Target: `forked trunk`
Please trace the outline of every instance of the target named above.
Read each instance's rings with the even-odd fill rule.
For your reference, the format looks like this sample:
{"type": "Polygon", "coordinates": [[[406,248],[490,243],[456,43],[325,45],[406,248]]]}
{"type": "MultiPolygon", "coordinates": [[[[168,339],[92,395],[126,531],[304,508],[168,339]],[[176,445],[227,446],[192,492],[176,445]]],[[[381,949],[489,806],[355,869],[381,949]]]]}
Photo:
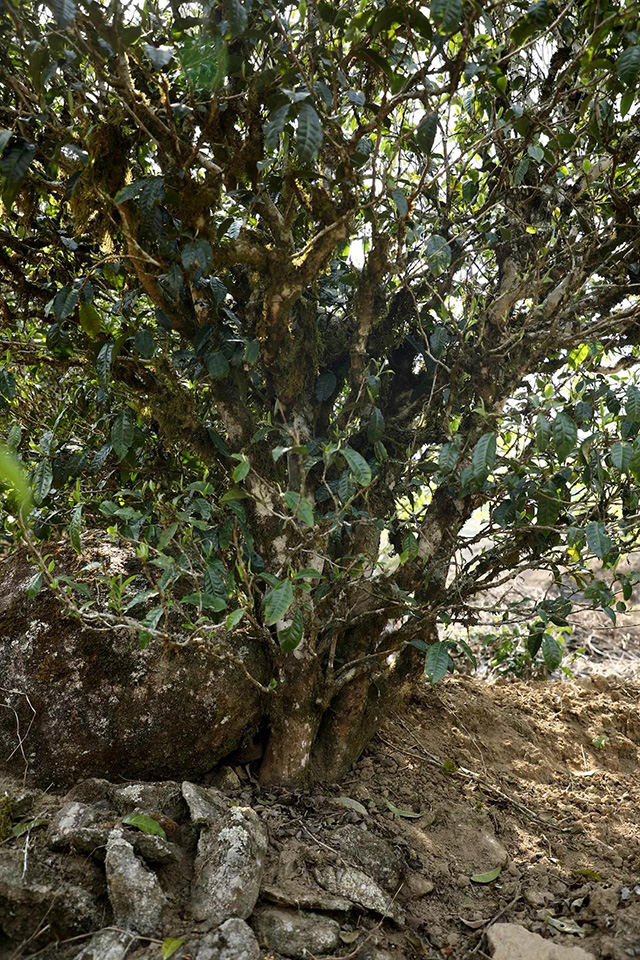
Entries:
{"type": "Polygon", "coordinates": [[[393,706],[403,698],[420,675],[421,655],[413,646],[407,645],[397,652],[384,659],[374,673],[356,676],[342,687],[329,701],[323,685],[324,677],[316,662],[302,661],[290,662],[286,671],[286,680],[281,683],[274,697],[269,736],[259,778],[263,784],[286,783],[293,784],[314,781],[336,782],[348,772],[393,706]]]}

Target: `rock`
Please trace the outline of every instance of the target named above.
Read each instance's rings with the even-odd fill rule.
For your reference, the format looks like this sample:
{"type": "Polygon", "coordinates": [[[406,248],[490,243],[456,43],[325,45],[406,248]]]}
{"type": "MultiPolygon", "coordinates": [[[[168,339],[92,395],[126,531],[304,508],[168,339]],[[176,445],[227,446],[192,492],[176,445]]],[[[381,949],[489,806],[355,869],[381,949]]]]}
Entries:
{"type": "Polygon", "coordinates": [[[129,783],[125,786],[112,789],[111,796],[115,807],[120,814],[125,814],[136,811],[147,813],[159,812],[176,821],[185,819],[188,812],[182,793],[180,783],[171,780],[160,782],[129,783]]]}
{"type": "Polygon", "coordinates": [[[206,783],[214,788],[226,793],[231,793],[241,789],[241,782],[236,772],[230,766],[225,766],[220,769],[214,771],[207,776],[206,783]]]}
{"type": "Polygon", "coordinates": [[[404,914],[401,909],[376,882],[361,871],[351,867],[339,868],[327,865],[315,868],[315,877],[319,884],[331,893],[344,897],[352,902],[383,916],[392,918],[401,922],[404,914]]]}
{"type": "Polygon", "coordinates": [[[404,862],[397,850],[385,841],[358,827],[350,825],[339,829],[335,835],[339,847],[345,858],[359,867],[370,877],[375,880],[385,889],[393,894],[397,893],[402,883],[404,871],[404,862]]]}
{"type": "Polygon", "coordinates": [[[411,873],[408,878],[405,888],[406,894],[411,898],[418,898],[429,894],[434,891],[435,886],[433,882],[416,873],[411,873]]]}
{"type": "Polygon", "coordinates": [[[568,947],[559,945],[525,929],[520,925],[512,923],[496,923],[487,930],[487,938],[494,960],[595,960],[594,955],[579,947],[568,947]]]}
{"type": "MultiPolygon", "coordinates": [[[[46,916],[47,936],[61,940],[86,933],[102,925],[104,910],[99,898],[92,891],[60,879],[61,863],[54,857],[55,862],[48,870],[49,877],[42,876],[38,863],[32,859],[24,875],[24,851],[4,848],[0,862],[0,932],[7,937],[20,941],[32,937],[40,918],[46,916]]],[[[91,881],[87,886],[92,886],[91,866],[97,871],[97,865],[90,863],[87,868],[91,881]]]]}
{"type": "Polygon", "coordinates": [[[253,915],[252,922],[261,944],[270,950],[290,958],[307,958],[309,954],[316,955],[325,954],[335,950],[340,943],[340,925],[335,921],[322,915],[282,909],[273,907],[259,910],[253,915]]]}
{"type": "Polygon", "coordinates": [[[261,892],[264,897],[278,904],[293,906],[299,909],[305,909],[344,912],[350,911],[353,907],[353,903],[344,897],[330,895],[319,887],[311,888],[302,885],[298,881],[289,883],[283,882],[277,885],[264,886],[261,892]]]}
{"type": "Polygon", "coordinates": [[[108,780],[95,777],[91,777],[80,781],[72,786],[64,797],[65,803],[77,802],[87,804],[94,806],[98,805],[102,808],[110,806],[109,798],[111,793],[112,785],[108,780]]]}
{"type": "Polygon", "coordinates": [[[168,903],[156,876],[144,866],[135,854],[133,846],[124,836],[121,830],[117,829],[112,831],[108,841],[105,864],[108,892],[116,922],[141,934],[151,936],[157,935],[161,930],[167,909],[168,903]]]}
{"type": "Polygon", "coordinates": [[[86,804],[78,802],[66,803],[54,816],[47,831],[47,841],[52,850],[69,850],[90,853],[105,846],[110,832],[110,827],[97,825],[99,818],[98,812],[86,804]]]}
{"type": "Polygon", "coordinates": [[[113,929],[105,929],[96,933],[75,958],[75,960],[124,960],[135,937],[126,932],[113,929]]]}
{"type": "MultiPolygon", "coordinates": [[[[21,776],[25,767],[21,750],[16,750],[16,721],[21,731],[30,731],[22,745],[29,764],[29,773],[36,785],[65,784],[96,775],[117,780],[199,777],[239,746],[247,732],[256,730],[263,712],[264,697],[234,662],[214,659],[207,645],[177,644],[171,648],[154,642],[141,651],[125,631],[92,631],[80,622],[64,616],[55,597],[45,590],[31,602],[26,599],[25,588],[35,572],[23,553],[3,560],[0,606],[0,758],[0,771],[21,776]]],[[[228,644],[235,656],[244,660],[255,677],[268,684],[269,676],[260,640],[221,631],[216,634],[216,646],[228,644]]],[[[131,569],[136,558],[122,556],[124,570],[131,569]]],[[[66,573],[64,558],[59,557],[56,572],[66,573]]]]}
{"type": "Polygon", "coordinates": [[[136,853],[150,863],[164,864],[177,862],[180,858],[180,848],[159,836],[151,834],[137,833],[126,836],[132,844],[136,853]]]}
{"type": "Polygon", "coordinates": [[[238,918],[231,918],[223,923],[216,931],[209,934],[203,938],[195,949],[194,960],[260,960],[260,951],[258,942],[251,928],[242,920],[238,918]]]}
{"type": "Polygon", "coordinates": [[[229,807],[227,801],[216,791],[185,782],[182,789],[194,823],[201,825],[201,829],[191,889],[191,913],[195,919],[217,925],[232,917],[247,918],[251,915],[259,894],[267,848],[266,833],[254,811],[249,808],[229,807]]]}

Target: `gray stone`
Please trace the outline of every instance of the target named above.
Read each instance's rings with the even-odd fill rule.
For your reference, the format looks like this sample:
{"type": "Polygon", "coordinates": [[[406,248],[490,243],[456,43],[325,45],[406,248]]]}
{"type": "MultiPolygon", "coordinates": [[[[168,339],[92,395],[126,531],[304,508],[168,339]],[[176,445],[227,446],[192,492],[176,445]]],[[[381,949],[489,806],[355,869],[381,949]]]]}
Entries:
{"type": "Polygon", "coordinates": [[[252,922],[261,944],[269,949],[287,957],[302,958],[332,952],[340,943],[340,926],[336,921],[322,915],[275,908],[264,908],[255,913],[252,922]]]}
{"type": "Polygon", "coordinates": [[[114,929],[105,929],[96,933],[75,958],[75,960],[124,960],[135,937],[127,932],[114,929]]]}
{"type": "Polygon", "coordinates": [[[241,783],[239,778],[235,771],[230,766],[225,766],[212,772],[206,778],[207,784],[225,793],[234,792],[241,788],[241,783]]]}
{"type": "MultiPolygon", "coordinates": [[[[33,857],[27,860],[27,871],[25,875],[23,849],[5,849],[0,860],[0,928],[5,936],[19,941],[33,936],[34,928],[34,918],[47,917],[48,935],[61,940],[86,933],[102,925],[104,911],[98,897],[90,890],[59,878],[55,883],[50,880],[62,865],[55,855],[49,855],[51,859],[46,877],[33,857]]],[[[93,885],[92,869],[98,871],[97,865],[91,863],[86,866],[91,880],[89,886],[93,885]]]]}
{"type": "Polygon", "coordinates": [[[487,938],[494,960],[595,960],[594,955],[579,947],[568,947],[557,944],[525,929],[520,925],[512,923],[496,923],[487,930],[487,938]]]}
{"type": "Polygon", "coordinates": [[[176,821],[185,819],[187,812],[187,807],[182,795],[180,783],[171,780],[159,782],[140,782],[132,783],[113,789],[111,795],[113,803],[120,814],[125,814],[135,811],[147,813],[161,813],[176,821]]]}
{"type": "Polygon", "coordinates": [[[297,880],[293,882],[283,882],[278,884],[263,887],[261,892],[263,897],[275,903],[302,909],[347,912],[353,908],[353,903],[346,898],[329,894],[318,886],[314,888],[303,885],[297,880]]]}
{"type": "Polygon", "coordinates": [[[418,898],[430,894],[435,888],[433,881],[427,879],[419,874],[411,873],[408,878],[403,893],[410,898],[418,898]]]}
{"type": "Polygon", "coordinates": [[[196,920],[207,921],[210,926],[217,925],[232,917],[245,919],[251,915],[259,894],[267,848],[267,835],[256,814],[251,808],[229,807],[227,801],[215,791],[186,782],[183,786],[183,794],[188,804],[193,822],[201,826],[191,891],[190,912],[196,920]]]}
{"type": "MultiPolygon", "coordinates": [[[[3,560],[0,605],[0,755],[0,772],[21,776],[25,767],[21,749],[17,751],[16,722],[21,731],[29,731],[23,745],[34,785],[69,784],[90,776],[133,780],[200,777],[240,744],[247,733],[255,731],[263,714],[264,697],[233,659],[222,660],[209,645],[152,643],[141,651],[125,631],[93,631],[81,622],[64,616],[55,597],[46,590],[29,602],[24,593],[35,570],[23,553],[3,560]]],[[[228,647],[234,658],[240,658],[259,681],[270,682],[261,639],[221,631],[216,634],[216,646],[228,647]]],[[[122,552],[117,561],[125,575],[134,568],[135,557],[122,552]]],[[[61,555],[55,572],[74,574],[61,555]]],[[[105,553],[104,565],[107,572],[114,559],[105,553]]]]}
{"type": "Polygon", "coordinates": [[[112,831],[108,841],[105,864],[108,892],[115,918],[117,923],[144,935],[153,936],[160,933],[168,906],[168,902],[156,876],[144,866],[135,854],[133,846],[124,836],[120,828],[112,831]]]}
{"type": "Polygon", "coordinates": [[[351,867],[339,868],[328,865],[316,868],[315,877],[319,884],[331,893],[344,897],[352,902],[383,916],[402,922],[403,914],[401,909],[376,882],[361,871],[351,867]]]}
{"type": "Polygon", "coordinates": [[[389,892],[395,895],[403,883],[404,865],[402,857],[395,848],[382,839],[373,835],[369,831],[353,825],[348,825],[339,829],[335,835],[338,845],[343,856],[357,866],[389,892]]]}
{"type": "Polygon", "coordinates": [[[226,921],[215,931],[205,936],[195,949],[194,956],[195,960],[260,960],[260,951],[258,942],[251,928],[242,920],[238,918],[233,918],[226,921]]]}
{"type": "Polygon", "coordinates": [[[110,830],[109,826],[98,826],[99,816],[98,812],[86,804],[78,802],[66,803],[54,816],[47,831],[47,841],[52,850],[71,850],[90,853],[104,847],[107,841],[110,830]]]}
{"type": "Polygon", "coordinates": [[[164,864],[176,862],[180,857],[180,848],[159,836],[140,832],[135,834],[128,834],[127,839],[131,841],[136,853],[150,863],[164,864]]]}

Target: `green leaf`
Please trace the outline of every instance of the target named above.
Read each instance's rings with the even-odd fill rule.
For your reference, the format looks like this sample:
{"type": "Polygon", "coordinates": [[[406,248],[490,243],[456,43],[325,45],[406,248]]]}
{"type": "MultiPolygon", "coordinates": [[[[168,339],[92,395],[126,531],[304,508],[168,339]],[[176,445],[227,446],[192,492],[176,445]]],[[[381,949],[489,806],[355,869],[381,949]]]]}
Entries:
{"type": "Polygon", "coordinates": [[[266,150],[272,150],[277,149],[289,115],[291,104],[287,103],[271,111],[269,120],[264,127],[264,142],[266,150]]]}
{"type": "Polygon", "coordinates": [[[628,419],[635,423],[640,422],[640,390],[636,385],[631,385],[627,388],[626,395],[625,411],[628,419]]]}
{"type": "Polygon", "coordinates": [[[322,125],[317,113],[310,103],[305,102],[301,106],[298,114],[296,136],[296,149],[300,159],[304,164],[313,161],[317,156],[321,148],[323,137],[322,125]]]}
{"type": "Polygon", "coordinates": [[[25,821],[14,825],[11,829],[12,835],[16,838],[20,837],[34,829],[49,825],[49,820],[38,818],[29,821],[25,821]]]}
{"type": "Polygon", "coordinates": [[[614,548],[613,541],[608,537],[604,524],[593,521],[586,525],[586,536],[588,545],[593,554],[602,560],[609,555],[614,548]]]}
{"type": "Polygon", "coordinates": [[[425,153],[430,153],[432,149],[437,131],[438,121],[438,113],[432,112],[423,117],[415,131],[414,138],[419,149],[425,153]]]}
{"type": "Polygon", "coordinates": [[[67,286],[58,291],[53,301],[53,313],[59,322],[69,316],[76,308],[79,298],[79,289],[69,286],[67,286]]]}
{"type": "Polygon", "coordinates": [[[457,445],[454,443],[445,443],[441,449],[439,456],[439,469],[444,474],[449,474],[454,470],[459,458],[459,451],[457,445]]]}
{"type": "Polygon", "coordinates": [[[268,626],[273,625],[282,619],[289,609],[293,602],[294,597],[293,588],[291,581],[286,580],[277,587],[268,592],[265,597],[265,621],[268,626]]]}
{"type": "Polygon", "coordinates": [[[426,653],[424,671],[426,675],[432,684],[439,682],[447,673],[451,660],[448,650],[447,642],[437,641],[430,645],[426,653]]]}
{"type": "Polygon", "coordinates": [[[238,0],[226,0],[226,14],[232,36],[238,36],[245,32],[248,22],[248,12],[243,3],[238,0]]]}
{"type": "Polygon", "coordinates": [[[233,470],[232,477],[234,483],[240,483],[246,478],[250,470],[250,463],[247,457],[245,455],[233,470]]]}
{"type": "Polygon", "coordinates": [[[219,380],[225,378],[229,372],[230,367],[227,359],[222,351],[217,351],[206,356],[206,364],[209,375],[214,380],[219,380]]]}
{"type": "Polygon", "coordinates": [[[446,239],[438,234],[434,234],[428,240],[425,247],[425,256],[431,273],[436,276],[445,270],[450,266],[452,257],[452,251],[446,239]]]}
{"type": "Polygon", "coordinates": [[[140,194],[144,187],[146,182],[143,178],[127,185],[115,194],[114,201],[118,205],[135,198],[140,194]]]}
{"type": "Polygon", "coordinates": [[[296,649],[299,645],[303,637],[304,627],[304,623],[302,611],[299,607],[294,610],[291,624],[286,628],[278,632],[278,638],[282,651],[286,653],[296,649]]]}
{"type": "Polygon", "coordinates": [[[240,608],[228,614],[225,621],[225,625],[227,630],[232,630],[239,624],[246,612],[246,608],[240,608]]]}
{"type": "Polygon", "coordinates": [[[357,452],[349,447],[344,447],[340,451],[356,481],[362,486],[366,486],[371,482],[372,476],[370,467],[366,460],[357,452]]]}
{"type": "Polygon", "coordinates": [[[4,180],[2,195],[4,205],[10,210],[21,184],[35,155],[36,149],[34,145],[18,139],[14,139],[4,149],[0,158],[0,173],[4,180]]]}
{"type": "Polygon", "coordinates": [[[299,517],[302,522],[309,526],[314,526],[314,521],[313,508],[311,503],[305,498],[295,491],[286,491],[284,498],[286,504],[293,514],[299,517]]]}
{"type": "Polygon", "coordinates": [[[388,808],[393,814],[402,818],[413,819],[418,819],[423,817],[424,813],[417,813],[413,811],[400,808],[387,799],[385,802],[388,808]]]}
{"type": "Polygon", "coordinates": [[[575,448],[577,441],[577,426],[571,417],[562,411],[556,418],[553,423],[552,432],[558,458],[562,463],[566,460],[568,456],[575,448]]]}
{"type": "Polygon", "coordinates": [[[32,503],[32,491],[21,463],[14,454],[0,444],[0,483],[10,488],[17,503],[24,513],[28,513],[31,509],[32,503]]]}
{"type": "Polygon", "coordinates": [[[153,356],[155,349],[155,343],[154,338],[150,330],[146,328],[142,328],[136,332],[134,340],[135,348],[139,355],[144,359],[149,359],[153,356]]]}
{"type": "Polygon", "coordinates": [[[185,938],[173,938],[169,937],[164,939],[162,943],[161,956],[163,960],[169,960],[177,951],[185,941],[185,938]]]}
{"type": "Polygon", "coordinates": [[[631,45],[621,54],[616,63],[616,73],[619,80],[629,86],[635,82],[640,74],[640,46],[636,45],[631,45]]]}
{"type": "Polygon", "coordinates": [[[634,450],[633,445],[627,442],[615,442],[612,446],[610,452],[611,461],[614,467],[622,473],[627,473],[634,456],[634,450]]]}
{"type": "Polygon", "coordinates": [[[331,396],[335,389],[337,384],[337,379],[334,373],[328,372],[321,375],[316,382],[315,390],[315,394],[318,400],[322,402],[326,400],[331,396]]]}
{"type": "Polygon", "coordinates": [[[76,5],[75,0],[52,0],[51,5],[52,11],[57,24],[61,29],[65,29],[73,23],[76,15],[76,5]]]}
{"type": "Polygon", "coordinates": [[[367,438],[373,443],[380,440],[384,434],[385,426],[384,416],[378,407],[372,407],[371,417],[367,429],[367,438]]]}
{"type": "Polygon", "coordinates": [[[156,819],[145,814],[137,813],[131,813],[122,818],[122,823],[128,826],[134,827],[146,834],[156,835],[166,840],[166,833],[162,826],[158,823],[156,819]]]}
{"type": "Polygon", "coordinates": [[[193,272],[199,270],[205,275],[211,272],[213,265],[213,252],[210,244],[205,239],[199,239],[185,244],[181,256],[182,264],[186,271],[193,272]]]}
{"type": "Polygon", "coordinates": [[[436,25],[441,32],[448,34],[456,30],[461,24],[463,12],[462,5],[462,0],[432,0],[429,6],[431,16],[436,25]]]}
{"type": "Polygon", "coordinates": [[[498,866],[489,871],[472,875],[470,878],[472,882],[480,884],[488,884],[495,880],[501,875],[502,866],[498,866]]]}
{"type": "Polygon", "coordinates": [[[82,520],[82,506],[80,503],[73,511],[69,527],[70,538],[73,548],[77,554],[81,554],[82,550],[81,536],[82,520]]]}
{"type": "Polygon", "coordinates": [[[542,652],[545,665],[549,671],[553,671],[561,664],[564,653],[563,645],[560,641],[550,634],[545,634],[542,645],[542,652]]]}
{"type": "Polygon", "coordinates": [[[99,351],[96,361],[96,367],[100,386],[105,390],[108,388],[112,361],[113,350],[114,346],[113,343],[106,343],[99,351]]]}
{"type": "Polygon", "coordinates": [[[32,482],[35,502],[40,505],[48,494],[51,488],[53,479],[52,467],[49,459],[43,459],[36,467],[33,475],[32,482]]]}
{"type": "Polygon", "coordinates": [[[99,336],[101,329],[101,317],[93,303],[85,302],[81,302],[79,308],[79,319],[81,325],[86,334],[94,340],[99,336]]]}
{"type": "Polygon", "coordinates": [[[294,573],[294,579],[322,579],[322,573],[314,568],[304,568],[294,573]]]}
{"type": "Polygon", "coordinates": [[[539,452],[543,452],[548,448],[551,436],[551,426],[548,420],[544,414],[539,413],[536,418],[535,426],[536,442],[536,446],[539,452]]]}
{"type": "Polygon", "coordinates": [[[173,57],[175,52],[173,48],[163,45],[156,47],[148,43],[144,43],[143,46],[146,54],[153,66],[155,70],[160,70],[169,64],[173,57]]]}
{"type": "Polygon", "coordinates": [[[471,463],[474,478],[479,479],[485,479],[487,474],[494,467],[496,456],[496,433],[486,433],[477,442],[473,450],[471,463]]]}
{"type": "Polygon", "coordinates": [[[190,604],[216,612],[222,612],[227,608],[228,604],[223,598],[209,594],[205,592],[196,592],[187,595],[182,598],[181,602],[190,604]]]}
{"type": "Polygon", "coordinates": [[[110,434],[110,442],[119,460],[122,460],[127,454],[133,443],[135,432],[135,417],[132,411],[128,407],[119,413],[112,426],[110,434]]]}
{"type": "Polygon", "coordinates": [[[243,353],[243,362],[250,366],[255,365],[260,355],[260,343],[256,340],[246,342],[243,353]]]}
{"type": "Polygon", "coordinates": [[[11,400],[15,398],[17,389],[15,377],[11,371],[6,369],[0,368],[0,396],[7,400],[11,400]]]}
{"type": "Polygon", "coordinates": [[[401,218],[407,218],[409,210],[407,199],[402,189],[396,186],[391,192],[391,196],[398,212],[401,218]]]}
{"type": "Polygon", "coordinates": [[[30,600],[34,599],[40,592],[42,588],[44,576],[41,570],[32,577],[27,586],[25,592],[26,598],[30,600]]]}

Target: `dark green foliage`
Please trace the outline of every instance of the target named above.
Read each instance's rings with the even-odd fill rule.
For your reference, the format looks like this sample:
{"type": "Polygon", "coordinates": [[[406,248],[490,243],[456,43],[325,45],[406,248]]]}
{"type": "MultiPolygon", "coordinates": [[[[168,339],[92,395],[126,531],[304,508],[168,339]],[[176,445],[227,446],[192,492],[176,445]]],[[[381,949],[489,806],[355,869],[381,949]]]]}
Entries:
{"type": "Polygon", "coordinates": [[[8,544],[66,536],[80,557],[90,529],[127,543],[145,569],[146,586],[128,583],[110,593],[109,608],[148,644],[174,622],[195,637],[226,629],[260,633],[278,698],[291,663],[315,662],[317,702],[328,704],[367,664],[379,679],[386,659],[366,656],[423,643],[430,679],[440,680],[465,651],[455,627],[477,623],[480,595],[518,570],[547,569],[555,582],[556,599],[506,596],[498,617],[525,624],[526,654],[549,671],[558,667],[572,602],[600,606],[614,620],[635,585],[618,572],[619,561],[637,545],[640,471],[640,390],[638,386],[640,242],[636,211],[640,182],[636,91],[640,60],[635,13],[607,0],[554,9],[546,0],[487,8],[458,0],[364,6],[229,0],[188,9],[161,3],[162,18],[146,9],[54,2],[49,13],[28,1],[0,15],[0,340],[0,435],[4,483],[17,489],[29,476],[35,504],[27,529],[9,496],[1,519],[8,544]]]}

